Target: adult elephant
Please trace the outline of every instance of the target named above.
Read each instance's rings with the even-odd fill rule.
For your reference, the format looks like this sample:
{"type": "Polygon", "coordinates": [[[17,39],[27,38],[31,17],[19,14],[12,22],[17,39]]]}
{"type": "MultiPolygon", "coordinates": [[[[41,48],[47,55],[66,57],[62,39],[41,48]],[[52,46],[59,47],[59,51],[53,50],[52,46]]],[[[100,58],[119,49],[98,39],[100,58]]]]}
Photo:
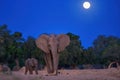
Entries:
{"type": "Polygon", "coordinates": [[[38,38],[37,40],[36,38],[36,43],[37,47],[41,49],[41,50],[45,52],[45,57],[44,58],[46,63],[48,75],[57,75],[58,71],[57,73],[59,58],[59,52],[63,51],[65,48],[65,47],[69,45],[70,41],[69,36],[68,36],[64,34],[57,35],[53,34],[49,35],[43,34],[39,37],[38,38]]]}
{"type": "Polygon", "coordinates": [[[38,63],[37,59],[33,58],[28,58],[25,62],[25,74],[27,74],[28,70],[30,74],[33,74],[33,70],[35,70],[35,73],[38,74],[38,63]]]}

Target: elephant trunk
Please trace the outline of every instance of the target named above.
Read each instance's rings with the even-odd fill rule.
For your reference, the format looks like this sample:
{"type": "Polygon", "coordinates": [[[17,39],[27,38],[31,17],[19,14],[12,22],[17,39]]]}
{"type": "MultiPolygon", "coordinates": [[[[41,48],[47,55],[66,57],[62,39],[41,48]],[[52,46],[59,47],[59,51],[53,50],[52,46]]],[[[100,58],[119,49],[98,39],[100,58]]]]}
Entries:
{"type": "Polygon", "coordinates": [[[58,68],[59,55],[60,54],[56,53],[54,54],[53,52],[52,56],[54,57],[53,60],[53,64],[54,72],[53,72],[56,76],[58,72],[58,70],[57,72],[58,68]]]}

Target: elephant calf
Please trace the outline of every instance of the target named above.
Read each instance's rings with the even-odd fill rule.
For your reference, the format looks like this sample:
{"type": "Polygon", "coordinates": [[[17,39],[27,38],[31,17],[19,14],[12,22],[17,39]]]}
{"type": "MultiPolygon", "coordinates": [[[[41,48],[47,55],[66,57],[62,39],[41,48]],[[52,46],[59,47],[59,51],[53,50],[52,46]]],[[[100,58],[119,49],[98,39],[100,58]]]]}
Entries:
{"type": "Polygon", "coordinates": [[[33,74],[33,70],[35,70],[35,73],[38,74],[38,60],[34,58],[28,58],[25,62],[25,74],[27,74],[28,70],[30,74],[33,74]]]}

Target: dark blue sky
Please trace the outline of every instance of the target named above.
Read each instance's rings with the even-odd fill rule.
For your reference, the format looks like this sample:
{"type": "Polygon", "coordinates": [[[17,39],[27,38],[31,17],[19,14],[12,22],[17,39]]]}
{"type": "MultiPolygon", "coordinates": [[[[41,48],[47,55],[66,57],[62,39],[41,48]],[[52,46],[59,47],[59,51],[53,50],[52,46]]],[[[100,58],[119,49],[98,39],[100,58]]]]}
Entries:
{"type": "Polygon", "coordinates": [[[22,32],[24,38],[30,35],[36,38],[42,33],[54,33],[58,34],[62,33],[66,33],[70,32],[80,36],[80,40],[82,41],[82,45],[87,48],[87,47],[92,46],[92,43],[93,41],[98,35],[103,34],[107,36],[111,35],[120,37],[120,0],[0,0],[0,25],[5,24],[7,24],[9,29],[13,32],[16,31],[22,32]],[[87,10],[85,10],[82,6],[82,5],[84,1],[90,1],[91,5],[91,8],[87,10]]]}

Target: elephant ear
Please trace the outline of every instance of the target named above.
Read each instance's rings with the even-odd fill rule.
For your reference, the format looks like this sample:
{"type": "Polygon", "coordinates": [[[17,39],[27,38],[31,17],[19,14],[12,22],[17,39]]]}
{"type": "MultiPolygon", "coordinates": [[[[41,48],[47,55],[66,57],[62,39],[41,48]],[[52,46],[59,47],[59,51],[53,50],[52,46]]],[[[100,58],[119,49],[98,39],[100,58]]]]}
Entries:
{"type": "Polygon", "coordinates": [[[42,34],[42,35],[38,37],[39,38],[35,40],[37,41],[35,41],[38,48],[39,48],[46,53],[50,53],[48,45],[48,40],[49,36],[44,34],[42,34]]]}
{"type": "Polygon", "coordinates": [[[70,41],[70,39],[68,35],[62,34],[60,35],[58,35],[57,38],[59,42],[58,43],[58,52],[60,52],[64,50],[66,46],[67,47],[69,45],[70,41]]]}

